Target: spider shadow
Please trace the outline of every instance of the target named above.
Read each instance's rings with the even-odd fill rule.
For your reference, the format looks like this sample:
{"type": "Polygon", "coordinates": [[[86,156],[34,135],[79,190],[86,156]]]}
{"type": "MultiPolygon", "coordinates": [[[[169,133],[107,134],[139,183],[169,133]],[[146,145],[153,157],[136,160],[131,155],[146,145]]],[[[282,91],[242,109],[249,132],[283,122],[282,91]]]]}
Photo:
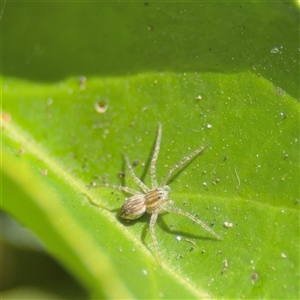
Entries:
{"type": "MultiPolygon", "coordinates": [[[[143,171],[140,177],[138,178],[143,182],[144,182],[146,177],[149,172],[151,162],[155,149],[158,132],[156,135],[149,152],[147,160],[143,169],[143,171]]],[[[184,170],[190,166],[198,156],[202,155],[203,152],[201,152],[191,159],[183,166],[176,172],[173,174],[166,184],[170,184],[177,179],[184,170]]],[[[126,163],[123,155],[122,158],[122,171],[125,175],[126,166],[126,163]]],[[[126,182],[125,177],[127,176],[125,176],[121,178],[121,184],[126,187],[126,182]]],[[[161,177],[160,181],[158,178],[158,182],[159,182],[163,179],[161,177]]],[[[159,161],[159,156],[158,159],[159,161]]]]}
{"type": "MultiPolygon", "coordinates": [[[[112,212],[116,212],[116,216],[115,216],[117,220],[125,226],[128,227],[134,226],[137,223],[147,223],[145,226],[145,228],[146,228],[149,222],[149,214],[145,214],[139,218],[134,220],[130,220],[122,218],[119,213],[120,213],[120,209],[118,209],[120,208],[111,210],[112,212]]],[[[143,230],[145,230],[144,228],[143,230]]]]}
{"type": "MultiPolygon", "coordinates": [[[[157,133],[148,155],[148,159],[147,159],[144,167],[141,176],[138,177],[143,183],[149,171],[150,166],[155,147],[157,137],[157,133]]],[[[126,166],[126,161],[124,155],[121,155],[122,164],[121,169],[121,174],[126,174],[127,164],[126,166]]],[[[120,176],[121,186],[127,186],[126,181],[126,176],[120,176]]],[[[135,166],[132,163],[131,165],[134,171],[135,166]]],[[[122,192],[123,194],[127,196],[128,195],[126,192],[122,192]]],[[[136,187],[137,190],[140,190],[138,189],[140,188],[136,187]]],[[[126,152],[125,154],[127,155],[126,152]]]]}
{"type": "Polygon", "coordinates": [[[172,175],[166,184],[169,185],[177,179],[181,174],[181,173],[185,171],[185,169],[189,167],[194,161],[198,156],[202,155],[202,152],[200,152],[200,153],[196,155],[196,156],[191,159],[183,166],[176,172],[172,175]]]}
{"type": "MultiPolygon", "coordinates": [[[[205,240],[209,241],[214,240],[219,241],[214,237],[209,237],[198,234],[194,234],[184,231],[171,229],[169,225],[167,224],[163,218],[163,215],[167,214],[169,212],[165,212],[160,214],[159,213],[158,219],[156,223],[161,229],[167,233],[174,235],[179,235],[186,238],[190,238],[198,240],[205,240]]],[[[145,246],[146,244],[145,240],[148,233],[150,218],[151,215],[147,214],[147,217],[143,216],[144,219],[143,222],[147,222],[142,231],[141,238],[142,241],[145,246]]],[[[190,222],[192,223],[191,219],[190,222]]]]}

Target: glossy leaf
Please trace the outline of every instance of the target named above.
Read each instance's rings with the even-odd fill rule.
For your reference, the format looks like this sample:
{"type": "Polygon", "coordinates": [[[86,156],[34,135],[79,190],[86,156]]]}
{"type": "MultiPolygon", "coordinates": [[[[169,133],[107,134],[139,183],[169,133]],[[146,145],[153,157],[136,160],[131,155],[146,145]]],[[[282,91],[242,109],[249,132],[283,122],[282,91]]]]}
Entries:
{"type": "MultiPolygon", "coordinates": [[[[299,113],[297,82],[298,68],[296,43],[292,35],[280,35],[289,22],[295,27],[293,4],[235,4],[173,3],[144,3],[93,4],[71,3],[50,4],[46,3],[20,4],[23,10],[52,8],[58,39],[67,35],[69,40],[49,53],[53,41],[41,38],[38,52],[32,51],[31,70],[25,70],[19,61],[13,69],[13,53],[7,53],[4,65],[2,112],[2,132],[3,208],[35,232],[43,241],[51,253],[97,298],[255,298],[296,298],[299,291],[299,113]],[[126,170],[122,152],[126,153],[135,164],[135,173],[149,185],[149,163],[159,121],[163,126],[163,136],[157,169],[159,179],[180,159],[208,141],[212,143],[206,150],[172,178],[170,198],[182,209],[196,215],[224,238],[220,242],[188,219],[174,214],[162,214],[155,226],[164,266],[159,267],[152,254],[153,247],[148,228],[149,214],[131,223],[120,220],[116,214],[128,195],[105,188],[93,189],[88,186],[91,181],[126,185],[137,189],[126,170]],[[89,49],[72,48],[76,41],[62,25],[63,6],[73,8],[69,21],[76,20],[76,9],[82,13],[88,41],[96,43],[89,49]],[[89,30],[93,20],[99,20],[95,27],[104,46],[97,52],[101,44],[89,30]],[[55,58],[66,68],[60,73],[52,66],[55,58]],[[260,36],[254,35],[256,26],[265,32],[260,36]],[[106,41],[104,24],[111,29],[106,41]],[[80,61],[80,53],[86,55],[85,64],[80,61]],[[215,22],[220,12],[224,22],[215,22]],[[260,15],[260,26],[252,23],[260,15]],[[270,24],[276,24],[280,30],[273,30],[270,24]],[[52,59],[42,66],[37,61],[46,62],[48,57],[52,59]],[[145,39],[154,48],[146,47],[145,39]],[[68,55],[61,49],[69,49],[68,55]],[[130,68],[132,75],[125,74],[130,68]],[[226,13],[231,13],[230,22],[226,13]]],[[[11,3],[15,16],[11,18],[8,4],[5,11],[8,23],[19,15],[16,5],[11,3]]],[[[11,28],[4,31],[4,42],[14,32],[11,28]]],[[[89,45],[86,40],[77,39],[80,45],[89,45]]],[[[40,28],[49,28],[46,21],[40,28]]]]}

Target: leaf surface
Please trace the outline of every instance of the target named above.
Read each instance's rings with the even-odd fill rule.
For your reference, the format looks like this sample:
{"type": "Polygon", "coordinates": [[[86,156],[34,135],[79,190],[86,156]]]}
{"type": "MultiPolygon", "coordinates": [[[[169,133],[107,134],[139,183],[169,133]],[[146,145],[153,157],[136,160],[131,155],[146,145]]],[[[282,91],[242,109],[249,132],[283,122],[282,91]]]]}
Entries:
{"type": "MultiPolygon", "coordinates": [[[[102,4],[101,19],[91,7],[72,3],[73,10],[69,20],[75,20],[76,9],[86,16],[85,9],[91,14],[85,21],[88,29],[92,20],[108,21],[112,32],[119,32],[117,42],[112,34],[102,48],[93,33],[78,44],[85,45],[94,42],[90,55],[84,50],[75,48],[66,55],[62,50],[67,44],[76,45],[70,34],[61,49],[53,48],[51,58],[47,60],[52,43],[48,38],[32,54],[31,70],[25,71],[20,62],[13,69],[13,53],[7,53],[9,47],[5,48],[4,76],[2,80],[2,132],[3,208],[38,235],[52,254],[97,298],[242,298],[297,298],[299,291],[299,107],[298,101],[296,44],[292,42],[293,32],[282,39],[285,49],[274,54],[275,40],[264,41],[274,31],[269,28],[274,23],[282,30],[293,21],[294,11],[277,3],[267,14],[267,4],[233,4],[241,10],[232,12],[230,4],[189,4],[187,9],[180,3],[168,8],[167,4],[122,3],[118,6],[102,4]],[[138,190],[126,169],[122,151],[128,155],[138,176],[149,186],[149,164],[159,121],[163,126],[161,149],[157,165],[158,178],[162,178],[171,166],[210,140],[210,145],[204,152],[172,177],[170,198],[181,208],[197,216],[224,239],[219,241],[188,219],[175,214],[162,214],[155,227],[164,267],[159,267],[152,254],[153,246],[148,230],[149,214],[131,223],[120,220],[116,214],[128,195],[105,188],[94,189],[88,187],[91,181],[125,185],[138,190]],[[217,15],[231,12],[231,21],[215,24],[220,31],[211,29],[207,12],[217,15]],[[259,28],[266,30],[263,36],[254,35],[254,16],[261,16],[259,28]],[[132,17],[137,6],[149,18],[132,17]],[[255,36],[256,41],[250,44],[239,43],[243,31],[247,42],[255,36]],[[53,58],[61,59],[58,70],[53,69],[53,58]],[[85,65],[78,59],[80,53],[86,53],[85,65]],[[199,12],[203,17],[201,26],[196,27],[199,12]],[[113,22],[121,16],[122,30],[113,22]],[[80,80],[72,74],[86,74],[80,80]],[[125,74],[131,64],[132,75],[125,74]],[[147,48],[144,38],[153,46],[147,48]],[[46,63],[40,67],[39,59],[46,63]]],[[[42,5],[59,14],[68,3],[55,4],[36,3],[32,5],[11,3],[15,18],[9,18],[9,4],[5,11],[8,25],[11,19],[17,18],[20,7],[29,11],[42,5]]],[[[56,38],[71,32],[63,28],[60,17],[53,26],[60,26],[56,38]]],[[[99,38],[103,42],[105,30],[96,22],[99,38]]],[[[4,31],[4,42],[13,32],[14,28],[4,31]]],[[[75,32],[80,32],[79,25],[74,23],[75,32]]]]}

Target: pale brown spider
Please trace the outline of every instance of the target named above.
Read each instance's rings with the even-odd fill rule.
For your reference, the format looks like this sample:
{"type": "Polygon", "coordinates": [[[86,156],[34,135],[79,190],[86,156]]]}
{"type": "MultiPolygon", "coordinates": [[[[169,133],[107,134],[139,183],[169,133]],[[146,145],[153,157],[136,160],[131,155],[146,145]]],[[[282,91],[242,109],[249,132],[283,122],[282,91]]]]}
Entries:
{"type": "Polygon", "coordinates": [[[213,231],[213,230],[200,220],[189,213],[175,207],[173,201],[168,199],[168,195],[170,192],[170,188],[167,183],[175,170],[181,167],[206,148],[210,144],[208,143],[194,151],[172,167],[163,178],[160,185],[158,185],[156,175],[156,164],[159,152],[162,132],[162,127],[159,123],[156,142],[153,156],[151,160],[150,171],[152,188],[147,187],[135,174],[132,166],[127,156],[124,153],[125,160],[131,176],[135,182],[143,192],[137,191],[128,187],[108,184],[102,184],[102,186],[119,190],[133,195],[127,199],[123,205],[120,212],[120,216],[125,219],[132,220],[140,218],[145,212],[151,214],[150,223],[150,231],[155,249],[155,255],[158,262],[161,265],[158,243],[155,233],[154,228],[156,222],[159,214],[164,211],[180,214],[189,218],[213,235],[218,239],[222,238],[213,231]]]}

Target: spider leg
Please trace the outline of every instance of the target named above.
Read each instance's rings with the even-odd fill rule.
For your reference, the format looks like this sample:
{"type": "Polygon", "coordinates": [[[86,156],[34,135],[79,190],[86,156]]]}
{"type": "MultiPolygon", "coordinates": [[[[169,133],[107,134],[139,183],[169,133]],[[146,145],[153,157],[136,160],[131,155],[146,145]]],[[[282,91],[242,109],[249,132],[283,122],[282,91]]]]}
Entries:
{"type": "Polygon", "coordinates": [[[172,175],[173,172],[177,169],[181,167],[189,161],[194,157],[203,151],[210,143],[210,141],[203,146],[199,148],[193,152],[189,155],[185,157],[178,163],[173,166],[164,177],[162,180],[161,186],[162,186],[166,185],[168,181],[172,175]]]}
{"type": "Polygon", "coordinates": [[[162,126],[160,122],[158,125],[158,130],[155,147],[153,155],[151,162],[150,171],[151,179],[152,189],[155,189],[157,186],[156,169],[156,164],[159,153],[161,140],[162,130],[162,126]]]}
{"type": "Polygon", "coordinates": [[[123,191],[130,194],[135,195],[142,195],[144,194],[140,192],[132,189],[128,187],[121,186],[108,184],[98,184],[100,185],[93,186],[91,186],[96,188],[101,187],[105,187],[118,190],[121,191],[123,191]]]}
{"type": "Polygon", "coordinates": [[[176,207],[169,205],[165,205],[163,209],[169,212],[171,212],[183,215],[183,216],[187,217],[192,220],[199,225],[209,232],[211,234],[217,238],[217,239],[222,240],[222,238],[217,234],[209,227],[203,222],[197,218],[195,217],[191,214],[176,207]]]}
{"type": "Polygon", "coordinates": [[[136,176],[134,172],[131,164],[128,157],[127,157],[125,153],[123,153],[125,160],[131,176],[132,178],[135,182],[144,192],[145,193],[146,193],[151,190],[136,176]]]}
{"type": "Polygon", "coordinates": [[[161,261],[159,249],[158,242],[155,233],[154,227],[158,217],[158,213],[152,213],[151,215],[149,227],[150,227],[150,232],[154,247],[156,260],[157,260],[160,266],[161,266],[161,261]]]}

